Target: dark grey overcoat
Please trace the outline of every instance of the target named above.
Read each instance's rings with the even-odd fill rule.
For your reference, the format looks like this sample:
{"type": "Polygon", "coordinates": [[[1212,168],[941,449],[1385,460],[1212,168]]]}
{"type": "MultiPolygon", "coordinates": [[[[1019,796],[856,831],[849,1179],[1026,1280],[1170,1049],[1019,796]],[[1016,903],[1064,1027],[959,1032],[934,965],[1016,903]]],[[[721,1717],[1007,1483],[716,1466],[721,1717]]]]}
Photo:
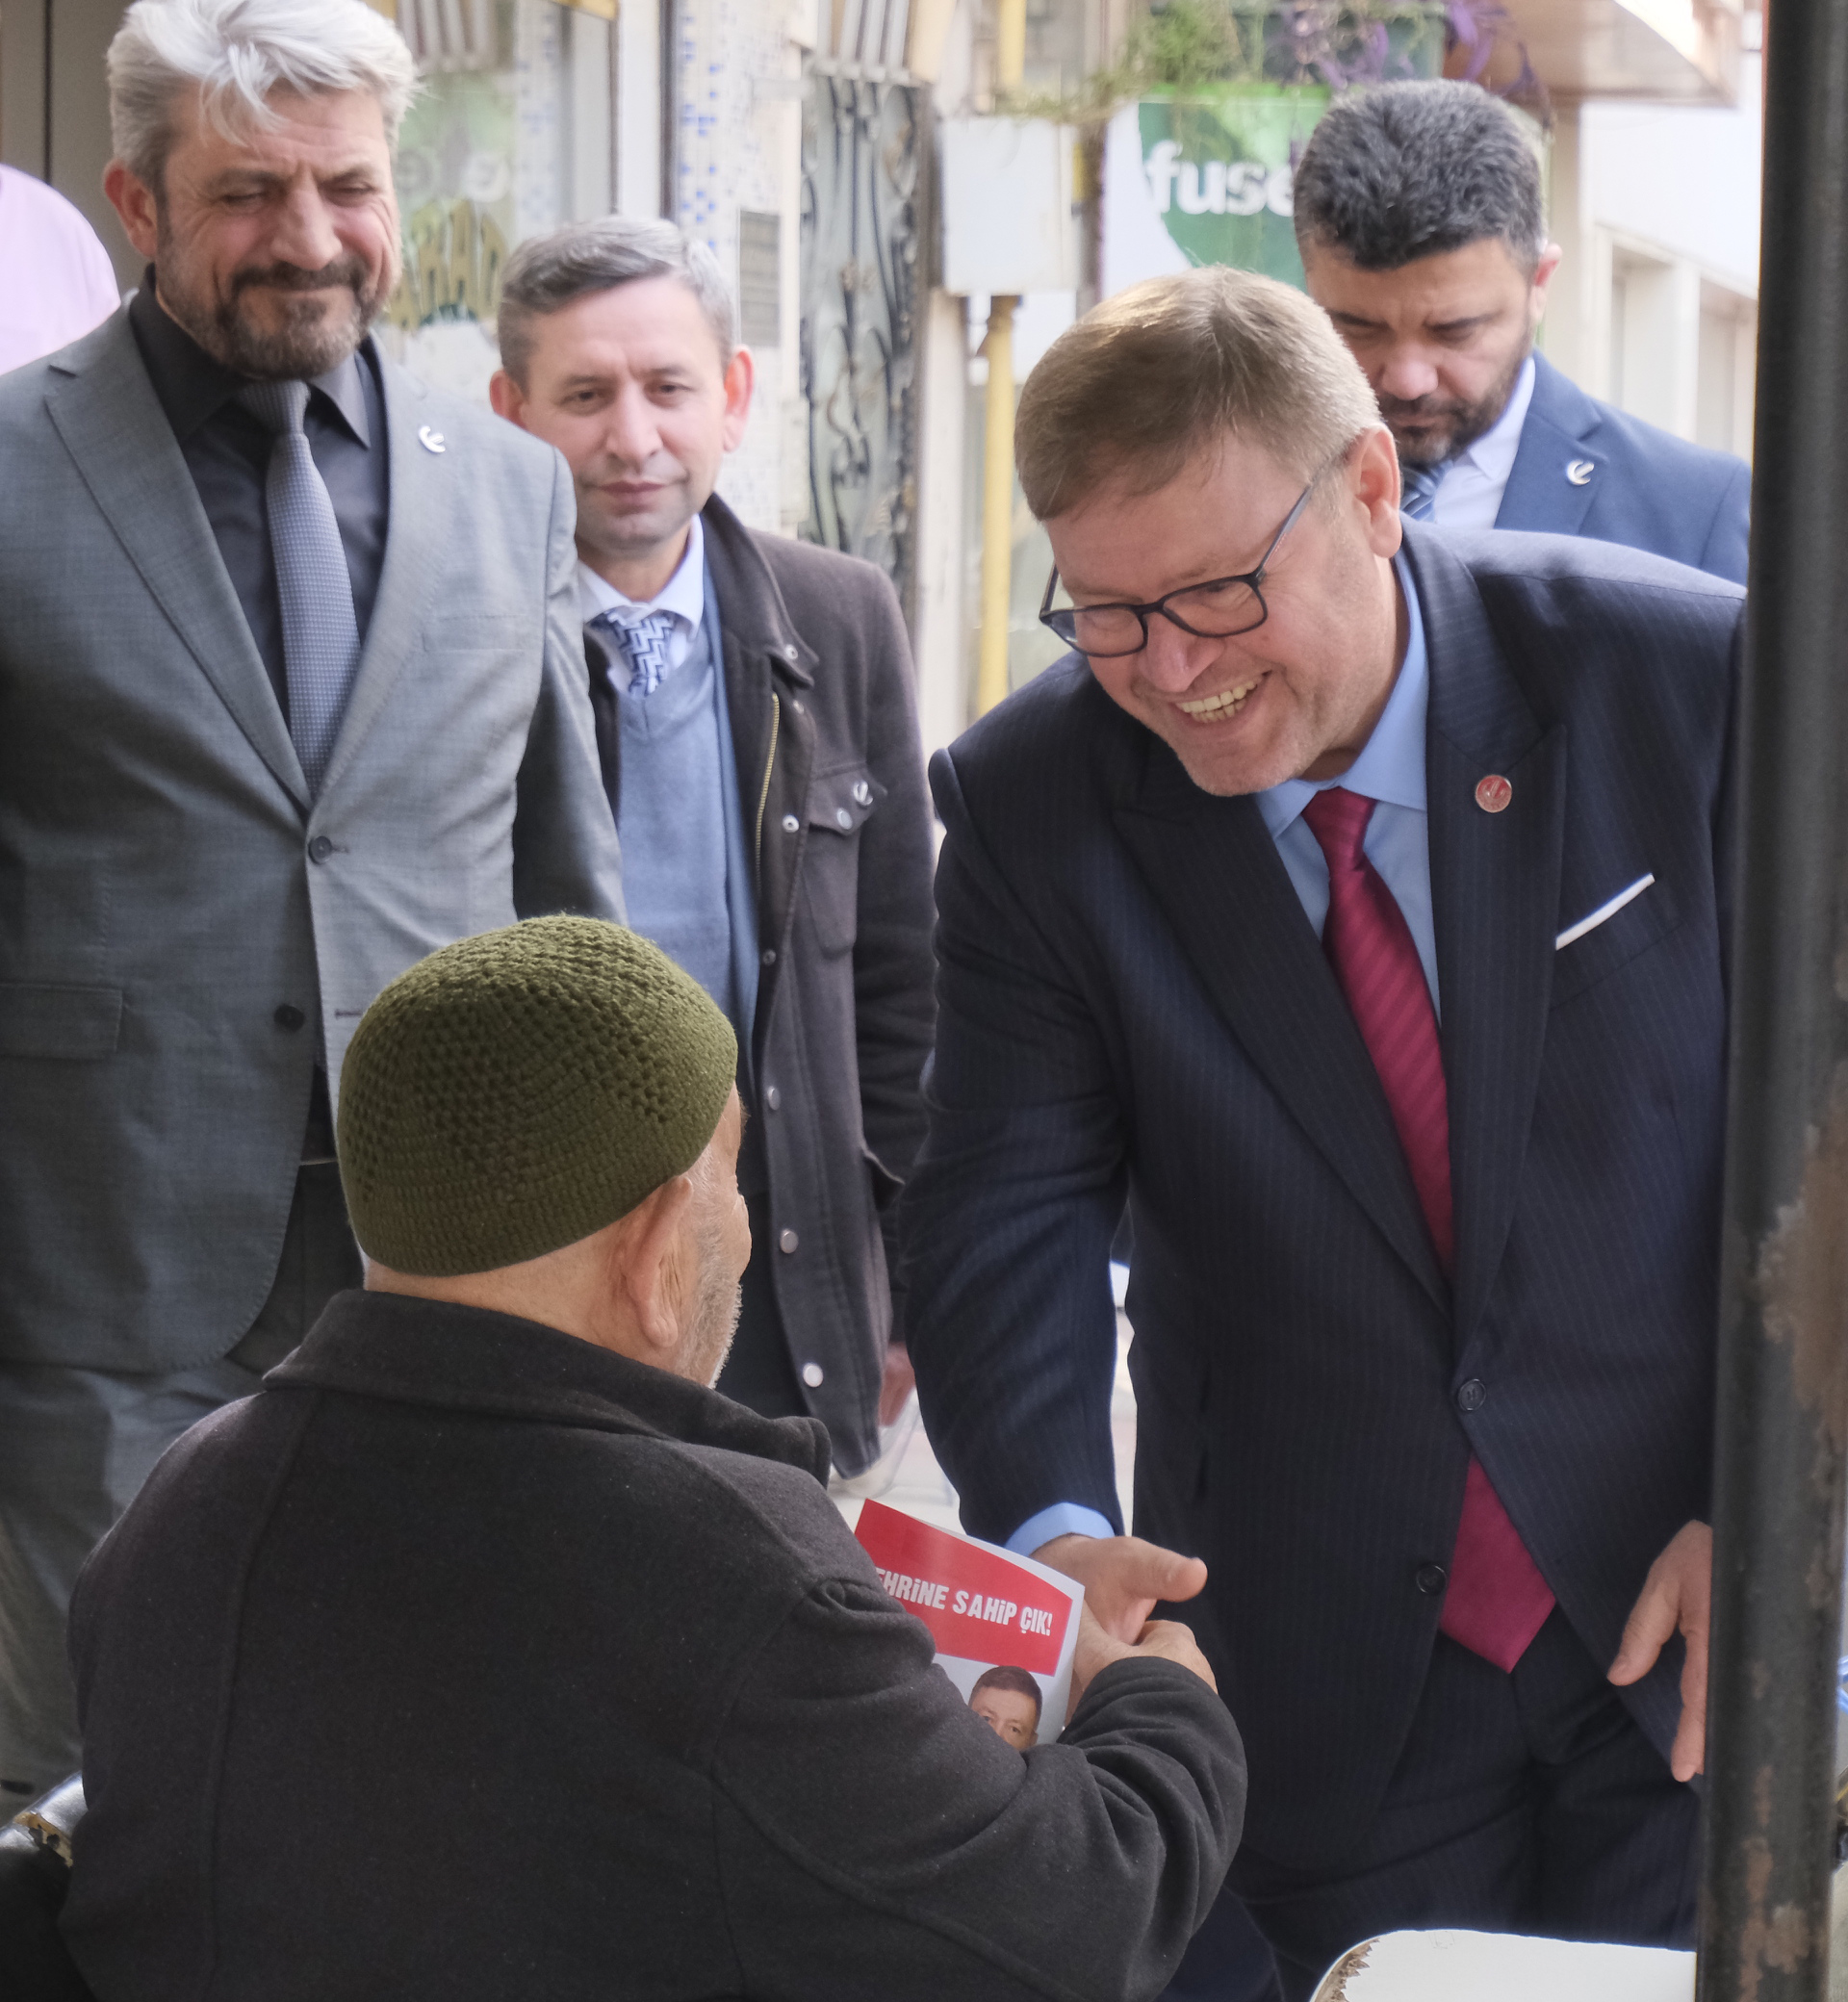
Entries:
{"type": "Polygon", "coordinates": [[[107,2002],[321,2002],[372,1996],[397,2002],[691,2002],[748,1996],[762,2002],[1134,2002],[1158,1992],[1222,1880],[1242,1820],[1245,1772],[1236,1731],[1217,1696],[1178,1663],[1140,1657],[1098,1675],[1062,1740],[1021,1755],[993,1735],[934,1665],[924,1626],[889,1599],[821,1486],[827,1449],[812,1420],[764,1421],[710,1392],[537,1324],[466,1307],[348,1292],[256,1396],[213,1415],[169,1450],[80,1579],[71,1623],[90,1790],[64,1928],[85,1974],[107,2002]]]}
{"type": "MultiPolygon", "coordinates": [[[[909,642],[893,588],[873,565],[798,541],[748,529],[716,496],[703,511],[706,558],[720,610],[726,683],[747,839],[755,863],[761,964],[752,1057],[738,1080],[750,1118],[739,1174],[748,1194],[768,1194],[771,1279],[808,1408],[828,1424],[836,1466],[851,1476],[877,1455],[877,1407],[886,1348],[894,1331],[895,1198],[924,1137],[920,1076],[933,1040],[932,819],[918,733],[909,642]]],[[[606,711],[598,715],[598,747],[613,810],[620,802],[619,736],[606,711]]]]}

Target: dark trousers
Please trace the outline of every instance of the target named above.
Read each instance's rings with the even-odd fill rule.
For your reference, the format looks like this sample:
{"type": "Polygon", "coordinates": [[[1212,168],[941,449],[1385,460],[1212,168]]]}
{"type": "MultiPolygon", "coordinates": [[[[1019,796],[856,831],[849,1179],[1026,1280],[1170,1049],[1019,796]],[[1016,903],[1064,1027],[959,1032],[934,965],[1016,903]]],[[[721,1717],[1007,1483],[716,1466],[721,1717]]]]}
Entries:
{"type": "Polygon", "coordinates": [[[1280,2002],[1281,1994],[1275,1960],[1270,1944],[1242,1902],[1228,1889],[1221,1894],[1184,1955],[1175,1976],[1164,1992],[1160,2002],[1280,2002]]]}
{"type": "MultiPolygon", "coordinates": [[[[1242,1849],[1220,1906],[1241,1900],[1271,1945],[1286,2002],[1305,2002],[1334,1961],[1363,1939],[1400,1929],[1458,1928],[1681,1948],[1693,1944],[1698,1866],[1699,1800],[1692,1786],[1678,1783],[1557,1609],[1510,1676],[1440,1635],[1405,1748],[1377,1816],[1336,1867],[1311,1872],[1288,1869],[1242,1849]]],[[[1236,1959],[1217,1990],[1191,1949],[1174,1994],[1245,1998],[1236,1959]]],[[[1217,1930],[1235,1953],[1245,1941],[1218,1911],[1195,1944],[1209,1948],[1217,1930]]]]}
{"type": "Polygon", "coordinates": [[[334,1292],[362,1283],[362,1265],[349,1229],[336,1166],[330,1163],[301,1166],[273,1286],[256,1320],[228,1356],[189,1369],[149,1374],[38,1364],[0,1364],[0,1820],[77,1767],[79,1757],[73,1692],[65,1660],[64,1625],[70,1591],[85,1558],[134,1497],[160,1454],[192,1424],[257,1389],[262,1374],[295,1348],[334,1292]]]}
{"type": "Polygon", "coordinates": [[[752,1254],[741,1283],[741,1313],[732,1347],[715,1386],[720,1393],[765,1417],[805,1416],[808,1408],[796,1377],[770,1276],[770,1261],[777,1255],[772,1239],[767,1195],[745,1194],[752,1237],[752,1254]]]}

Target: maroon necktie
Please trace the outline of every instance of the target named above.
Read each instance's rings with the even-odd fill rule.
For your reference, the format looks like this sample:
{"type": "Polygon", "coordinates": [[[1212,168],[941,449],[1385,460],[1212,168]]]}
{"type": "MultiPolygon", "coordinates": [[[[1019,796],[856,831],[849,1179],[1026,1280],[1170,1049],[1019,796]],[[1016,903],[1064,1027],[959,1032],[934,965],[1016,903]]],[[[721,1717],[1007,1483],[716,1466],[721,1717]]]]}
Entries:
{"type": "MultiPolygon", "coordinates": [[[[1437,1256],[1448,1278],[1453,1269],[1453,1224],[1446,1087],[1436,1018],[1421,962],[1406,919],[1361,846],[1375,802],[1335,786],[1318,792],[1302,812],[1327,861],[1331,887],[1322,943],[1379,1076],[1437,1256]]],[[[1479,1463],[1472,1456],[1440,1630],[1505,1672],[1513,1670],[1555,1602],[1479,1463]]]]}

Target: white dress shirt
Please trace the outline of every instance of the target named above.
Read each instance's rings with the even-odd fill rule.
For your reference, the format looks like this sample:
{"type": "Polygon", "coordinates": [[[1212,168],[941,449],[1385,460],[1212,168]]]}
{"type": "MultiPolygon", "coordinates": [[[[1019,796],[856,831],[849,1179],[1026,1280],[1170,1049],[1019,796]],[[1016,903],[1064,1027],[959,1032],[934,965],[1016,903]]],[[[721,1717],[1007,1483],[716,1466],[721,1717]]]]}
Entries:
{"type": "MultiPolygon", "coordinates": [[[[704,525],[697,514],[691,518],[686,548],[670,580],[653,600],[643,603],[629,599],[579,560],[577,578],[579,614],[585,624],[606,611],[615,611],[623,625],[631,626],[654,611],[671,615],[672,623],[665,646],[665,672],[670,674],[684,662],[705,613],[704,525]]],[[[627,655],[617,649],[609,669],[620,694],[627,691],[632,677],[627,655]]]]}
{"type": "Polygon", "coordinates": [[[1536,371],[1531,353],[1517,377],[1503,412],[1492,427],[1450,463],[1437,489],[1430,520],[1443,527],[1486,528],[1494,527],[1519,448],[1524,424],[1532,397],[1536,371]]]}

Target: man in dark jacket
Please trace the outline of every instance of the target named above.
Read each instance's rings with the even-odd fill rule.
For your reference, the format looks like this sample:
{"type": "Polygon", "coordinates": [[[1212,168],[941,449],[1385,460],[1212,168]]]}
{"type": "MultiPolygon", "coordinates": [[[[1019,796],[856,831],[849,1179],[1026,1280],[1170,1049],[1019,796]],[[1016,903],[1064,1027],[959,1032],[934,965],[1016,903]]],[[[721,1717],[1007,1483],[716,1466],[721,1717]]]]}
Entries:
{"type": "Polygon", "coordinates": [[[745,1279],[743,1319],[722,1388],[761,1414],[822,1417],[840,1471],[858,1474],[876,1456],[883,1380],[888,1415],[911,1383],[888,1276],[892,1201],[924,1135],[919,1076],[932,1040],[931,834],[907,637],[890,583],[870,564],[745,527],[713,491],[724,456],[741,441],[754,390],[752,354],[737,345],[732,298],[710,251],[670,224],[611,218],[526,242],[507,264],[501,295],[496,409],[562,451],[577,482],[579,600],[604,782],[626,847],[629,920],[699,980],[731,1019],[742,1050],[737,1085],[750,1115],[740,1170],[757,1249],[745,1279]]]}
{"type": "Polygon", "coordinates": [[[1246,1736],[1251,1820],[1230,1881],[1272,1944],[1289,2002],[1307,2002],[1330,1963],[1360,1939],[1401,1927],[1471,1927],[1663,1946],[1692,1942],[1704,1736],[1736,664],[1743,593],[1720,579],[1587,539],[1446,534],[1399,519],[1399,466],[1366,380],[1319,311],[1276,281],[1217,266],[1130,288],[1059,337],[1023,390],[1015,437],[1023,490],[1052,540],[1045,618],[1076,649],[933,764],[946,834],[937,879],[940,1025],[931,1076],[932,1137],[907,1194],[920,1399],[968,1529],[1071,1572],[1105,1623],[1186,1599],[1246,1736]],[[1135,1223],[1136,1539],[1121,1535],[1108,1423],[1116,1340],[1105,1259],[1126,1189],[1135,1223]]]}
{"type": "Polygon", "coordinates": [[[1527,530],[1593,538],[1653,552],[1743,584],[1746,574],[1751,470],[1733,454],[1704,449],[1588,396],[1533,347],[1561,248],[1547,238],[1539,166],[1510,109],[1476,85],[1441,79],[1398,84],[1340,96],[1317,126],[1295,175],[1295,222],[1310,295],[1325,309],[1367,375],[1404,467],[1403,513],[1447,528],[1527,530]]]}
{"type": "Polygon", "coordinates": [[[64,1930],[84,1973],[107,2001],[317,2002],[362,1994],[431,2002],[747,1996],[799,2002],[1147,1997],[1160,1988],[1226,1872],[1243,1812],[1239,1738],[1186,1629],[1158,1622],[1126,1647],[1088,1621],[1074,1675],[1084,1693],[1063,1739],[1021,1755],[968,1710],[825,1496],[826,1438],[814,1420],[766,1421],[713,1394],[749,1247],[733,1170],[741,1129],[731,1031],[702,990],[645,940],[593,920],[542,919],[449,946],[392,984],[352,1041],[339,1115],[341,1163],[370,1290],[341,1295],[263,1391],[197,1426],[170,1451],[79,1581],[72,1630],[91,1808],[80,1828],[64,1930]]]}

